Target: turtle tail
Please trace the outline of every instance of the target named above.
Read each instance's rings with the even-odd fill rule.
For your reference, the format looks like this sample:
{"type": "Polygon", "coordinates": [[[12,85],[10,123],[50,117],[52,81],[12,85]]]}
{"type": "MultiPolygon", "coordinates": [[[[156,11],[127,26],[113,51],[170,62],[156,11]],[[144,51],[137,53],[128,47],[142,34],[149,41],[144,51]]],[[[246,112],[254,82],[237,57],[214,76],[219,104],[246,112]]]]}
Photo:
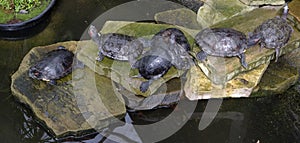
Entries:
{"type": "Polygon", "coordinates": [[[288,12],[289,8],[288,7],[288,3],[285,3],[284,7],[283,8],[283,12],[282,17],[283,19],[287,19],[288,12]]]}

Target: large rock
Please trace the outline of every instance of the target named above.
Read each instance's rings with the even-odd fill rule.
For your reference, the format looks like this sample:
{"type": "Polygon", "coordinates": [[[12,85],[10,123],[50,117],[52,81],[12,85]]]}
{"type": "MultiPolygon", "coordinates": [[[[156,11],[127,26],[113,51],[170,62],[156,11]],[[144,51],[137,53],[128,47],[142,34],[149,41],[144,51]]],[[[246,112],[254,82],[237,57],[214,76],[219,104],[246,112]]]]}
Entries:
{"type": "Polygon", "coordinates": [[[197,15],[197,20],[203,28],[204,27],[208,27],[221,21],[225,20],[234,16],[248,12],[254,9],[256,7],[253,7],[245,5],[238,0],[225,0],[227,1],[221,0],[204,0],[204,5],[199,8],[197,15]]]}
{"type": "Polygon", "coordinates": [[[255,5],[253,6],[264,5],[283,5],[285,2],[285,0],[239,0],[242,2],[247,5],[253,5],[251,6],[255,5]]]}
{"type": "MultiPolygon", "coordinates": [[[[115,60],[105,57],[103,61],[98,62],[94,59],[97,57],[98,49],[97,45],[91,41],[89,42],[79,43],[80,50],[78,53],[78,59],[81,61],[91,69],[100,75],[104,75],[110,78],[114,81],[121,84],[125,89],[137,95],[141,95],[147,97],[155,93],[158,88],[163,84],[169,80],[173,78],[180,77],[185,71],[177,70],[173,67],[167,72],[167,74],[152,83],[147,92],[143,93],[139,90],[141,83],[146,80],[142,77],[138,78],[138,73],[137,69],[132,69],[128,62],[120,61],[115,60]]],[[[106,33],[110,32],[121,33],[138,37],[144,37],[149,38],[162,29],[175,26],[163,24],[141,23],[128,22],[116,21],[109,21],[102,27],[101,33],[106,33]]],[[[188,38],[189,41],[192,45],[193,41],[193,38],[183,30],[188,38]]]]}
{"type": "Polygon", "coordinates": [[[112,87],[112,81],[107,78],[96,74],[88,68],[78,69],[71,74],[58,81],[58,85],[50,85],[43,81],[35,80],[28,76],[28,70],[31,65],[44,56],[44,54],[57,48],[57,46],[62,45],[75,53],[78,42],[73,41],[69,42],[59,43],[53,45],[36,47],[31,50],[24,58],[18,70],[12,76],[12,80],[11,89],[14,96],[21,102],[29,106],[37,117],[45,123],[55,135],[62,136],[68,134],[75,134],[80,132],[78,131],[88,130],[96,128],[99,129],[107,127],[108,125],[117,121],[117,118],[122,118],[125,113],[125,107],[124,102],[120,96],[111,91],[112,87]]]}
{"type": "Polygon", "coordinates": [[[166,23],[180,26],[191,29],[202,29],[202,27],[197,21],[197,14],[191,10],[185,8],[181,8],[181,9],[170,10],[162,12],[157,13],[154,18],[158,23],[162,22],[166,23]]]}
{"type": "MultiPolygon", "coordinates": [[[[265,49],[267,48],[260,49],[259,45],[258,45],[246,50],[245,56],[246,54],[246,61],[248,64],[248,68],[242,67],[239,58],[235,57],[227,58],[208,56],[207,61],[203,62],[198,62],[198,64],[207,77],[212,81],[217,84],[223,84],[230,80],[234,77],[242,72],[248,71],[253,69],[263,64],[268,63],[274,58],[275,49],[265,49]]],[[[232,18],[221,22],[211,27],[230,27],[243,32],[246,33],[253,31],[254,29],[264,21],[268,19],[276,16],[277,10],[275,9],[269,9],[259,8],[247,13],[232,18]]],[[[297,48],[298,48],[300,40],[300,32],[294,27],[294,31],[287,45],[281,48],[281,55],[289,52],[297,48]]],[[[194,55],[199,51],[199,48],[194,48],[194,55]]]]}

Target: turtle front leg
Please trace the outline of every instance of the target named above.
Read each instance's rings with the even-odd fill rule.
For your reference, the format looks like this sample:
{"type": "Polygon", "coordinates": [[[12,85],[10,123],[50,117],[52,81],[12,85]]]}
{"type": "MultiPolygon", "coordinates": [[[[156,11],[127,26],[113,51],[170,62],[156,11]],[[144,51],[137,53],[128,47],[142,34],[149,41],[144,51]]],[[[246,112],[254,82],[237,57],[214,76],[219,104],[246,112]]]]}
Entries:
{"type": "Polygon", "coordinates": [[[196,58],[202,62],[205,60],[206,60],[207,56],[207,55],[204,51],[200,51],[202,52],[197,53],[196,58]]]}
{"type": "Polygon", "coordinates": [[[149,81],[142,82],[142,84],[140,86],[140,91],[144,93],[148,90],[149,86],[152,84],[153,80],[147,80],[149,81]]]}
{"type": "Polygon", "coordinates": [[[104,55],[99,51],[98,56],[97,55],[96,60],[100,62],[101,61],[104,59],[104,55]]]}
{"type": "Polygon", "coordinates": [[[52,85],[57,85],[57,84],[56,80],[53,79],[49,81],[49,84],[52,85]]]}
{"type": "Polygon", "coordinates": [[[241,54],[237,56],[240,58],[240,61],[243,67],[245,68],[249,67],[248,66],[246,62],[245,55],[244,53],[241,54]]]}
{"type": "Polygon", "coordinates": [[[275,48],[275,53],[276,54],[275,57],[276,55],[275,60],[276,63],[280,55],[280,48],[276,47],[278,48],[275,48]]]}

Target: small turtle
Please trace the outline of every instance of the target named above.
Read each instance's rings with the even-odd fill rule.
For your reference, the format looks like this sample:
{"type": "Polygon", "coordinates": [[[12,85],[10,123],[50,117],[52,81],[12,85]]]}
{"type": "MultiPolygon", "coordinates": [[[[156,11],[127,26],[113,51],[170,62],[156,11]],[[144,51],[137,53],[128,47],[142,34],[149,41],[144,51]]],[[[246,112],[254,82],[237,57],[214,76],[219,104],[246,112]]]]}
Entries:
{"type": "Polygon", "coordinates": [[[158,79],[167,73],[167,72],[171,67],[172,66],[171,62],[163,57],[155,55],[147,55],[140,59],[135,63],[134,67],[138,69],[139,72],[142,77],[148,80],[148,81],[143,82],[140,86],[140,91],[142,92],[146,92],[151,84],[154,80],[158,79]]]}
{"type": "Polygon", "coordinates": [[[135,38],[135,37],[122,34],[114,33],[102,34],[98,33],[96,27],[92,25],[89,28],[88,33],[92,39],[97,45],[99,49],[98,57],[96,58],[98,61],[102,61],[104,57],[105,56],[117,60],[126,61],[134,59],[140,55],[142,53],[143,49],[142,40],[138,39],[135,38]]]}
{"type": "Polygon", "coordinates": [[[202,61],[206,59],[207,54],[209,55],[223,57],[229,57],[238,56],[240,59],[241,63],[244,68],[247,68],[247,64],[245,60],[245,56],[244,53],[246,48],[248,48],[246,35],[239,31],[229,28],[215,28],[211,29],[207,28],[198,33],[195,38],[197,44],[202,48],[201,52],[197,53],[197,58],[202,61]]]}
{"type": "Polygon", "coordinates": [[[289,25],[286,19],[287,18],[288,10],[288,6],[289,5],[285,4],[282,16],[281,17],[277,16],[264,22],[255,29],[253,33],[249,33],[249,40],[253,42],[253,41],[260,44],[261,48],[266,47],[264,48],[268,48],[275,49],[276,57],[275,61],[276,63],[280,54],[280,48],[282,47],[288,42],[292,32],[293,32],[293,28],[289,25]]]}
{"type": "Polygon", "coordinates": [[[67,75],[72,72],[72,69],[74,54],[62,46],[60,46],[55,50],[51,51],[46,54],[44,58],[43,58],[37,62],[32,66],[29,69],[29,77],[40,80],[49,82],[50,84],[55,85],[56,83],[56,79],[59,79],[67,75]]]}

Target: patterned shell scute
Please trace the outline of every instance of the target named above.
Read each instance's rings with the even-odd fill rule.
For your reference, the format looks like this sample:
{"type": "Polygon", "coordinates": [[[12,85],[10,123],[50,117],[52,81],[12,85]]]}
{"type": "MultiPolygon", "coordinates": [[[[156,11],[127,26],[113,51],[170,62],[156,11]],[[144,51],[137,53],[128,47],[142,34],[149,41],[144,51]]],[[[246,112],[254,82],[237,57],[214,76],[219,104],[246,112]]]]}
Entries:
{"type": "Polygon", "coordinates": [[[72,66],[74,55],[73,53],[65,49],[59,49],[48,52],[45,56],[45,57],[40,60],[34,65],[29,68],[29,75],[31,78],[45,81],[49,81],[62,78],[72,72],[72,66]]]}
{"type": "Polygon", "coordinates": [[[201,47],[203,51],[209,55],[216,56],[224,57],[228,57],[237,56],[244,52],[244,49],[248,48],[247,47],[247,40],[246,35],[241,32],[228,28],[218,28],[210,29],[208,28],[201,31],[201,32],[196,35],[195,39],[200,47],[201,47]]]}
{"type": "Polygon", "coordinates": [[[270,19],[266,21],[259,26],[254,30],[254,33],[259,33],[261,37],[261,46],[268,48],[279,48],[284,46],[288,41],[290,37],[293,30],[291,26],[288,24],[286,20],[278,16],[277,17],[270,19]]]}

